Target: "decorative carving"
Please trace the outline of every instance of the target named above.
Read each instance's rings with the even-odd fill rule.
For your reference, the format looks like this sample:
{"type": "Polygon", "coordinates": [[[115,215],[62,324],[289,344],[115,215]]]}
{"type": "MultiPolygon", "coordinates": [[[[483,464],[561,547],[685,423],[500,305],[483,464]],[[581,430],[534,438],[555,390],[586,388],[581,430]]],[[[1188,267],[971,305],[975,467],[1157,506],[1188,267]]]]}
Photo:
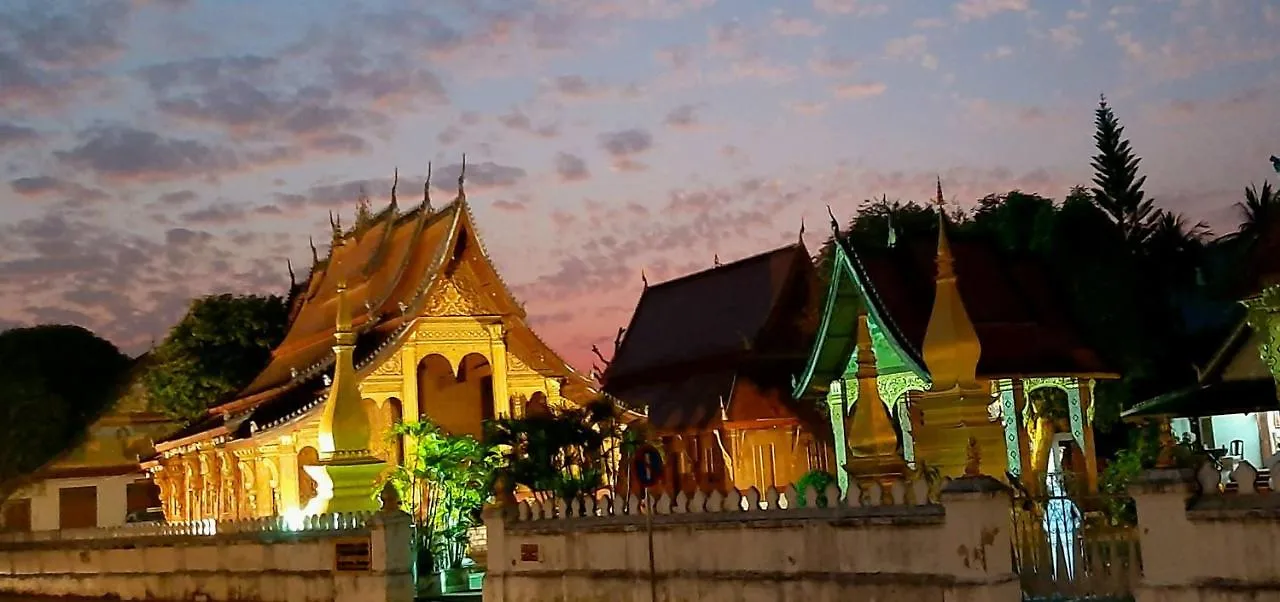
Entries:
{"type": "Polygon", "coordinates": [[[1057,387],[1069,392],[1077,389],[1077,379],[1073,377],[1044,377],[1040,378],[1028,378],[1024,379],[1024,389],[1027,394],[1036,389],[1047,387],[1057,387]]]}
{"type": "Polygon", "coordinates": [[[508,372],[526,372],[531,371],[529,367],[526,363],[513,353],[507,350],[506,359],[508,372]]]}
{"type": "Polygon", "coordinates": [[[433,317],[454,316],[471,316],[487,313],[482,310],[483,304],[479,297],[464,284],[450,278],[441,282],[436,290],[429,299],[424,310],[424,315],[433,317]]]}
{"type": "Polygon", "coordinates": [[[910,371],[887,375],[880,375],[877,380],[877,387],[882,399],[892,406],[896,406],[904,395],[911,390],[927,391],[928,387],[919,376],[910,371]]]}
{"type": "Polygon", "coordinates": [[[400,375],[402,367],[401,356],[397,353],[393,353],[374,370],[373,374],[379,376],[396,376],[400,375]]]}
{"type": "Polygon", "coordinates": [[[967,477],[975,477],[981,475],[980,464],[981,458],[979,445],[975,437],[970,436],[968,440],[966,451],[966,461],[964,467],[964,475],[967,477]]]}
{"type": "Polygon", "coordinates": [[[242,502],[243,514],[247,517],[253,517],[257,516],[257,509],[256,480],[255,469],[252,459],[248,461],[239,461],[238,466],[241,477],[243,495],[242,502]]]}

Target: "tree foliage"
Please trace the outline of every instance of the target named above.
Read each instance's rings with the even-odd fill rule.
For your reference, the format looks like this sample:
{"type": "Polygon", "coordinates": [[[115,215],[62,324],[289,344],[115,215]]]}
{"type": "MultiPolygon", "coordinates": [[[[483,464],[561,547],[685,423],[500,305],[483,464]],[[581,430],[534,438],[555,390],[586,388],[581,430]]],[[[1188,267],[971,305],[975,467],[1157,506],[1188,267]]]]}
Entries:
{"type": "Polygon", "coordinates": [[[1138,173],[1140,158],[1134,154],[1129,141],[1123,137],[1124,128],[1103,96],[1095,113],[1095,144],[1098,152],[1093,157],[1091,163],[1095,171],[1093,192],[1095,202],[1120,228],[1125,240],[1132,245],[1141,245],[1149,236],[1159,212],[1142,189],[1146,179],[1138,173]]]}
{"type": "Polygon", "coordinates": [[[643,440],[642,430],[624,426],[620,409],[608,399],[600,398],[581,407],[551,408],[546,412],[493,420],[486,425],[486,440],[502,449],[500,469],[514,485],[526,488],[539,500],[552,498],[571,499],[584,494],[591,494],[608,482],[628,483],[630,479],[623,462],[643,440]]]}
{"type": "Polygon", "coordinates": [[[155,351],[155,365],[143,376],[146,389],[157,409],[173,417],[188,420],[198,416],[210,406],[239,391],[264,367],[272,350],[282,339],[286,331],[287,309],[279,296],[241,296],[222,294],[195,299],[187,313],[155,351]]]}
{"type": "Polygon", "coordinates": [[[111,343],[78,326],[62,325],[45,325],[0,332],[0,500],[15,479],[35,470],[78,443],[88,425],[117,398],[121,392],[131,361],[111,343]]]}

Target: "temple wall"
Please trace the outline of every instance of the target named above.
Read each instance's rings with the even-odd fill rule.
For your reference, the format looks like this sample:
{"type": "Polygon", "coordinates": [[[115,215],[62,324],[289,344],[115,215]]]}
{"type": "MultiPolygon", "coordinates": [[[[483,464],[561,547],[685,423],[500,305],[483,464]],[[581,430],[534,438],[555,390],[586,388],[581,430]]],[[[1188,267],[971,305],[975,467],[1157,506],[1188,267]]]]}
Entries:
{"type": "Polygon", "coordinates": [[[1243,464],[1226,478],[1210,465],[1197,474],[1189,470],[1159,470],[1146,473],[1129,491],[1136,503],[1142,553],[1143,577],[1135,592],[1136,602],[1248,602],[1280,599],[1280,494],[1273,490],[1280,484],[1279,465],[1272,465],[1269,488],[1258,490],[1257,472],[1251,465],[1243,464]]]}
{"type": "Polygon", "coordinates": [[[145,523],[113,528],[13,534],[0,537],[0,595],[28,595],[96,598],[111,595],[123,600],[189,600],[275,602],[409,602],[414,599],[409,556],[409,516],[396,513],[380,515],[326,515],[298,524],[272,520],[170,524],[145,523]]]}
{"type": "Polygon", "coordinates": [[[925,483],[897,483],[883,501],[878,490],[854,497],[854,504],[839,499],[838,487],[804,493],[804,507],[792,501],[800,497],[795,490],[718,494],[658,498],[649,516],[638,499],[564,502],[486,509],[488,558],[484,597],[487,602],[578,601],[649,601],[650,597],[671,602],[901,600],[1020,601],[1021,593],[1011,566],[1007,494],[1002,485],[987,477],[952,481],[938,494],[929,494],[925,483]],[[654,565],[650,574],[647,524],[651,521],[654,565]],[[818,497],[837,500],[833,507],[818,507],[818,497]]]}

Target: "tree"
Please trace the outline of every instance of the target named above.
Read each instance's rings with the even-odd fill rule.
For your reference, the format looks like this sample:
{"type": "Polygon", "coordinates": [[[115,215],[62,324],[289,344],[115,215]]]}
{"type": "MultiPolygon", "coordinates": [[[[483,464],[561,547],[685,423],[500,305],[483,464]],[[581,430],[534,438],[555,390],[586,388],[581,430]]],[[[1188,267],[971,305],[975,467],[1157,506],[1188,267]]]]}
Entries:
{"type": "Polygon", "coordinates": [[[1048,251],[1052,244],[1053,227],[1056,215],[1056,208],[1052,200],[1034,193],[1026,193],[1015,190],[1001,195],[991,194],[979,200],[968,226],[969,231],[981,236],[996,240],[1004,250],[1016,253],[1031,253],[1042,254],[1048,251]]]}
{"type": "Polygon", "coordinates": [[[221,294],[195,300],[186,315],[171,331],[164,341],[154,352],[155,364],[143,377],[146,388],[158,410],[176,418],[189,420],[199,416],[210,406],[239,391],[265,366],[271,351],[282,339],[286,331],[287,309],[279,296],[240,296],[221,294]]]}
{"type": "Polygon", "coordinates": [[[20,478],[36,470],[80,442],[87,426],[112,404],[122,391],[131,361],[111,343],[78,326],[62,325],[45,325],[0,332],[0,499],[4,498],[20,478]]]}
{"type": "Polygon", "coordinates": [[[1093,156],[1091,163],[1095,171],[1093,194],[1095,203],[1120,227],[1126,241],[1132,246],[1140,246],[1149,237],[1154,220],[1159,217],[1151,199],[1146,197],[1142,189],[1146,177],[1138,174],[1140,159],[1133,152],[1129,141],[1123,137],[1124,129],[1103,96],[1095,115],[1095,142],[1098,153],[1093,156]]]}
{"type": "Polygon", "coordinates": [[[1245,200],[1234,204],[1241,221],[1238,232],[1242,236],[1253,242],[1259,237],[1266,225],[1280,218],[1280,194],[1273,190],[1269,182],[1265,182],[1260,190],[1255,185],[1251,185],[1245,189],[1245,200]]]}
{"type": "Polygon", "coordinates": [[[513,485],[526,487],[539,501],[554,498],[569,499],[592,494],[609,481],[622,477],[621,460],[640,443],[632,429],[624,427],[620,418],[620,410],[609,400],[601,398],[582,407],[550,408],[548,412],[496,419],[487,424],[485,440],[501,449],[500,469],[513,485]]]}

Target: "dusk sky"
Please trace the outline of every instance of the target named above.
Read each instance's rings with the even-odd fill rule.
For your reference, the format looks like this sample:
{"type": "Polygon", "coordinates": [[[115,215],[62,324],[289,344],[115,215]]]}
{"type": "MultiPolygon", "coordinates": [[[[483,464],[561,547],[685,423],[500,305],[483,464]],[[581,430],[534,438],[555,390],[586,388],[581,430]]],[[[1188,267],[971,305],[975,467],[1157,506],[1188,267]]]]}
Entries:
{"type": "Polygon", "coordinates": [[[1073,184],[1089,184],[1094,107],[1105,92],[1142,160],[1148,191],[1159,205],[1228,232],[1245,185],[1276,177],[1266,158],[1280,152],[1280,0],[791,0],[522,0],[340,1],[4,0],[0,13],[0,327],[59,321],[87,326],[134,354],[161,339],[195,296],[218,292],[284,293],[287,257],[303,279],[310,263],[309,236],[326,245],[330,209],[350,223],[362,187],[377,208],[387,203],[393,168],[399,167],[401,207],[418,202],[428,161],[435,163],[436,205],[451,199],[461,153],[468,153],[468,195],[490,254],[548,343],[586,371],[592,343],[607,344],[635,307],[643,268],[651,283],[790,243],[806,219],[806,242],[815,252],[828,232],[825,205],[846,221],[865,198],[927,199],[939,174],[951,199],[966,206],[987,193],[1019,189],[1060,199],[1073,184]]]}

